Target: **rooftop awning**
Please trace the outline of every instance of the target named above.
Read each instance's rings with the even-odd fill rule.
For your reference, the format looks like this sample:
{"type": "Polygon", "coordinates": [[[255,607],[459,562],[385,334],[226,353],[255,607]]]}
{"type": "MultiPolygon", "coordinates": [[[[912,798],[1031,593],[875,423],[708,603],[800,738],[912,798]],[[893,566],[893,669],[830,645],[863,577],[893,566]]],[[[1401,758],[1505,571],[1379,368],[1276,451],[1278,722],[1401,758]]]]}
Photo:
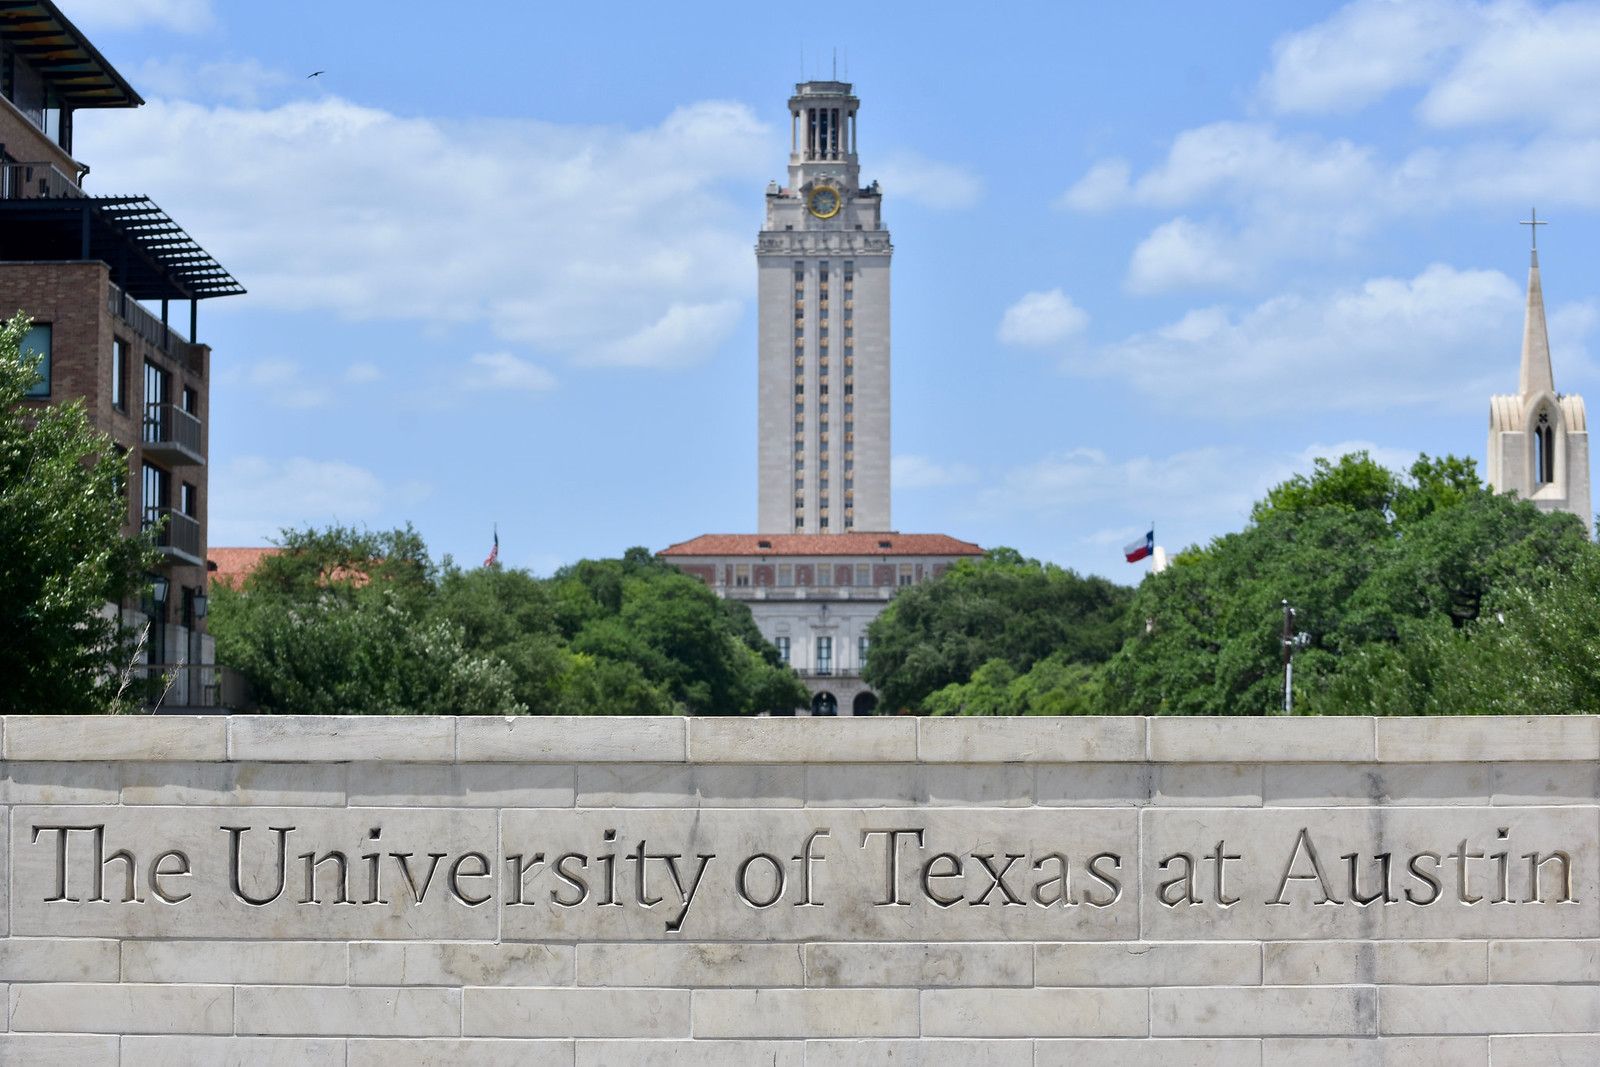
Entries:
{"type": "Polygon", "coordinates": [[[70,108],[135,107],[144,104],[144,100],[50,0],[0,0],[0,38],[41,74],[63,106],[70,108]]]}
{"type": "Polygon", "coordinates": [[[246,289],[151,199],[135,196],[103,196],[0,200],[0,260],[101,260],[110,266],[113,278],[132,298],[144,300],[194,300],[245,293],[246,289]]]}

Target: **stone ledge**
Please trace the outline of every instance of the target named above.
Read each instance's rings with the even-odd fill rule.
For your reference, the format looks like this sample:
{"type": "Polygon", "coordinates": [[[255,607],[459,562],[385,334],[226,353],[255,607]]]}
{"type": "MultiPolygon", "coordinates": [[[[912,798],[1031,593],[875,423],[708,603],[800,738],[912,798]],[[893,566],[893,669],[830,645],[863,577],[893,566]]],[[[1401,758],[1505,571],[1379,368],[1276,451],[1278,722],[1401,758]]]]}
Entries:
{"type": "Polygon", "coordinates": [[[452,717],[370,716],[21,716],[0,717],[0,756],[19,763],[87,762],[198,763],[463,763],[835,764],[840,763],[937,764],[1422,764],[1512,762],[1571,764],[1600,762],[1600,717],[1589,715],[1500,718],[1485,716],[1394,718],[1343,717],[823,718],[710,718],[602,716],[452,717]]]}

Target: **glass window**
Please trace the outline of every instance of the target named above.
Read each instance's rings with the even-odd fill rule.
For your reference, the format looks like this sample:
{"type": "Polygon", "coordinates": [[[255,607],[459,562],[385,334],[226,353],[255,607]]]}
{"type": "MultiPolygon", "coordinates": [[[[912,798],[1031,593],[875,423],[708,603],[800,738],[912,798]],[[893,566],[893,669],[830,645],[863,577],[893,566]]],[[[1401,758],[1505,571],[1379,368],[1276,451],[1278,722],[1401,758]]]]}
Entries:
{"type": "Polygon", "coordinates": [[[859,586],[867,586],[871,584],[870,569],[870,565],[865,563],[860,563],[855,566],[855,584],[859,586]]]}
{"type": "Polygon", "coordinates": [[[913,576],[913,569],[912,564],[906,563],[900,563],[898,570],[898,584],[901,586],[908,586],[912,584],[913,576]]]}
{"type": "Polygon", "coordinates": [[[867,636],[863,635],[858,638],[858,669],[863,669],[867,666],[868,656],[869,640],[867,636]]]}
{"type": "Polygon", "coordinates": [[[143,524],[147,526],[159,520],[160,516],[160,509],[170,507],[170,476],[167,471],[146,462],[142,465],[142,495],[141,504],[143,516],[143,524]]]}
{"type": "Polygon", "coordinates": [[[24,363],[37,359],[36,373],[41,378],[24,394],[31,397],[46,397],[50,395],[52,383],[52,326],[48,323],[34,323],[22,337],[20,350],[24,363]]]}
{"type": "MultiPolygon", "coordinates": [[[[825,563],[820,563],[815,566],[814,571],[816,576],[815,581],[818,586],[826,587],[832,585],[832,570],[831,566],[825,563]]],[[[826,525],[827,516],[822,516],[822,524],[826,525]]]]}
{"type": "Polygon", "coordinates": [[[734,583],[736,587],[750,587],[751,569],[749,564],[737,564],[735,567],[735,579],[734,583]]]}
{"type": "Polygon", "coordinates": [[[777,569],[777,584],[782,587],[792,587],[794,583],[793,565],[785,564],[780,564],[777,569]]]}
{"type": "Polygon", "coordinates": [[[197,392],[194,388],[185,386],[182,390],[181,397],[181,409],[185,412],[191,414],[197,414],[198,408],[198,399],[197,392]]]}
{"type": "Polygon", "coordinates": [[[114,408],[126,412],[127,406],[128,342],[118,337],[114,342],[113,358],[111,372],[111,397],[114,408]]]}
{"type": "Polygon", "coordinates": [[[779,636],[774,639],[774,644],[777,650],[780,661],[785,664],[790,663],[790,638],[786,636],[779,636]]]}
{"type": "Polygon", "coordinates": [[[192,517],[198,517],[198,491],[196,486],[191,483],[183,482],[180,488],[180,509],[183,514],[192,517]]]}
{"type": "Polygon", "coordinates": [[[832,671],[832,637],[818,637],[816,645],[816,673],[820,675],[830,675],[832,671]]]}

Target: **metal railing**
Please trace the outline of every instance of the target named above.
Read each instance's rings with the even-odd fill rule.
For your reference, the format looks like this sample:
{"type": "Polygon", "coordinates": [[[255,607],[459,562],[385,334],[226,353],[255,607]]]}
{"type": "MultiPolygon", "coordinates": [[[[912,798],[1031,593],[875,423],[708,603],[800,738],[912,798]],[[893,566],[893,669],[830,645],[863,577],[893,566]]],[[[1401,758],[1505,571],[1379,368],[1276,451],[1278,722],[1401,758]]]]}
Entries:
{"type": "Polygon", "coordinates": [[[163,323],[159,317],[132,298],[124,299],[122,291],[115,283],[107,283],[107,310],[129,326],[137,336],[153,346],[180,359],[187,369],[198,374],[203,370],[196,356],[195,347],[178,331],[163,323]]]}
{"type": "Polygon", "coordinates": [[[151,506],[144,509],[142,525],[144,529],[161,526],[156,538],[156,546],[184,556],[196,564],[203,563],[200,548],[200,526],[197,520],[169,507],[151,506]]]}
{"type": "Polygon", "coordinates": [[[204,458],[202,424],[197,417],[171,403],[149,403],[145,408],[142,439],[145,444],[174,446],[190,453],[196,458],[204,458]]]}
{"type": "Polygon", "coordinates": [[[45,162],[0,163],[0,200],[83,198],[84,194],[75,181],[53,164],[45,162]]]}

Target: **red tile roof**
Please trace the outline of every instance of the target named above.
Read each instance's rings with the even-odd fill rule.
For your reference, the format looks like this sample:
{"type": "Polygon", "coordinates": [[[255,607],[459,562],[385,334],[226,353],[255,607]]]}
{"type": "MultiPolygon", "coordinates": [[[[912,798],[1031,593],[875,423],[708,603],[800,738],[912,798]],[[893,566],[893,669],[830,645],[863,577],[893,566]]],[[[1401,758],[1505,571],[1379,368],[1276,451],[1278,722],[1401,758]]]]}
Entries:
{"type": "Polygon", "coordinates": [[[664,557],[707,556],[981,556],[984,550],[976,544],[941,534],[918,534],[853,532],[834,534],[708,534],[666,547],[656,555],[664,557]]]}
{"type": "Polygon", "coordinates": [[[208,561],[216,567],[211,573],[211,581],[236,588],[255,570],[263,558],[280,553],[282,549],[275,547],[209,547],[207,553],[208,561]]]}

